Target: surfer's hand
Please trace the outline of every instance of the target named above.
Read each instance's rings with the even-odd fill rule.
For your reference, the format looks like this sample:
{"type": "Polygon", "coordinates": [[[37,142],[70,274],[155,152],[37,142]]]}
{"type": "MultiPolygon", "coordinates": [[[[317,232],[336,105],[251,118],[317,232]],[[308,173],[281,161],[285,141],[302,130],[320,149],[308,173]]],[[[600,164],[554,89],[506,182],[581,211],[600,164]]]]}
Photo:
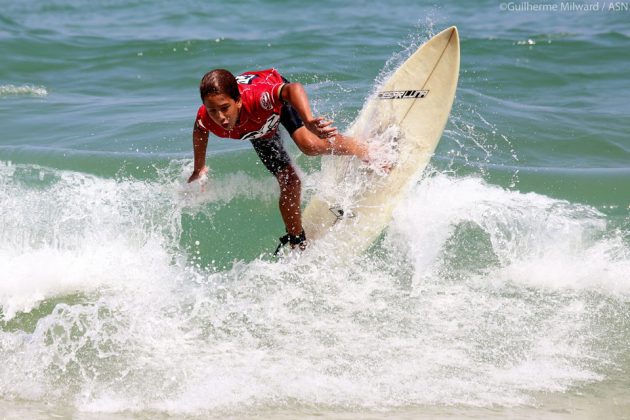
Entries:
{"type": "Polygon", "coordinates": [[[318,117],[304,122],[307,129],[322,139],[334,137],[339,133],[336,127],[332,126],[333,122],[325,120],[323,117],[318,117]]]}
{"type": "Polygon", "coordinates": [[[391,172],[395,165],[395,162],[384,159],[378,156],[375,157],[369,154],[362,158],[361,159],[368,169],[377,173],[381,175],[387,175],[391,172]]]}
{"type": "Polygon", "coordinates": [[[190,183],[200,178],[207,173],[208,173],[208,168],[209,167],[205,166],[200,170],[195,170],[189,178],[187,182],[190,183]]]}

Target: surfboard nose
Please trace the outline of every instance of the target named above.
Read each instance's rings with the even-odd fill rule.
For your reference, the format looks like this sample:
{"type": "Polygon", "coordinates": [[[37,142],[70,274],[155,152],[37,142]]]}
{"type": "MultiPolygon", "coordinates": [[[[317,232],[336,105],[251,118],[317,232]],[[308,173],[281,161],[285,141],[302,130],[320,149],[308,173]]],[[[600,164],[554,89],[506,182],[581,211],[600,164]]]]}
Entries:
{"type": "Polygon", "coordinates": [[[452,26],[450,27],[445,29],[443,32],[450,32],[449,34],[451,38],[452,39],[458,41],[459,41],[459,37],[458,30],[456,26],[452,26]]]}

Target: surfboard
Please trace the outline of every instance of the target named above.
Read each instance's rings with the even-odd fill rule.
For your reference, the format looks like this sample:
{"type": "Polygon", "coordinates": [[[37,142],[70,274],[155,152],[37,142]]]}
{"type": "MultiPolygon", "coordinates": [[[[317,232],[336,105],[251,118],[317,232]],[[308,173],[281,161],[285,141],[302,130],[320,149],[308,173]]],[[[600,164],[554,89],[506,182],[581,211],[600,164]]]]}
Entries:
{"type": "Polygon", "coordinates": [[[348,135],[367,140],[371,148],[394,156],[391,169],[387,174],[369,167],[356,159],[340,156],[323,156],[320,185],[304,209],[302,223],[307,237],[311,242],[327,238],[333,241],[336,252],[357,254],[364,251],[372,244],[391,221],[393,211],[402,199],[409,186],[418,181],[434,152],[445,127],[453,103],[458,80],[460,59],[458,30],[453,26],[432,37],[407,59],[371,96],[348,131],[348,135]]]}

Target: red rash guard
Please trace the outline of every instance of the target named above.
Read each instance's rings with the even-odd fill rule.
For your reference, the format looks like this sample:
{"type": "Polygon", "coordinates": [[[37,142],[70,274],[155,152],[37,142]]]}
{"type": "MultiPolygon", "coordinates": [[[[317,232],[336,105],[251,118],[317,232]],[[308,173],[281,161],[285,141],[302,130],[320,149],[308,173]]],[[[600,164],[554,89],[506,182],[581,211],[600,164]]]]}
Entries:
{"type": "Polygon", "coordinates": [[[236,77],[239,91],[241,95],[242,105],[237,123],[231,131],[226,130],[211,119],[206,111],[205,105],[201,105],[198,110],[196,123],[198,128],[206,132],[211,132],[218,137],[245,140],[249,140],[272,137],[277,131],[280,120],[280,114],[283,102],[277,99],[279,95],[279,90],[285,82],[280,74],[274,69],[246,72],[236,77]]]}

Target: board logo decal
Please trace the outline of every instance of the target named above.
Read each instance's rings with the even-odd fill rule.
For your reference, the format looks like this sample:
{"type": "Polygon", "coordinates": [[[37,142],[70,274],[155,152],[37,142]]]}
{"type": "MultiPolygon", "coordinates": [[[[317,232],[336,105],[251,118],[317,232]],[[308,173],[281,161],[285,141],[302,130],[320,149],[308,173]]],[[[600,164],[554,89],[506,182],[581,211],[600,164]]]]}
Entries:
{"type": "Polygon", "coordinates": [[[426,97],[430,90],[401,90],[399,91],[386,91],[378,92],[377,99],[417,99],[426,97]]]}

